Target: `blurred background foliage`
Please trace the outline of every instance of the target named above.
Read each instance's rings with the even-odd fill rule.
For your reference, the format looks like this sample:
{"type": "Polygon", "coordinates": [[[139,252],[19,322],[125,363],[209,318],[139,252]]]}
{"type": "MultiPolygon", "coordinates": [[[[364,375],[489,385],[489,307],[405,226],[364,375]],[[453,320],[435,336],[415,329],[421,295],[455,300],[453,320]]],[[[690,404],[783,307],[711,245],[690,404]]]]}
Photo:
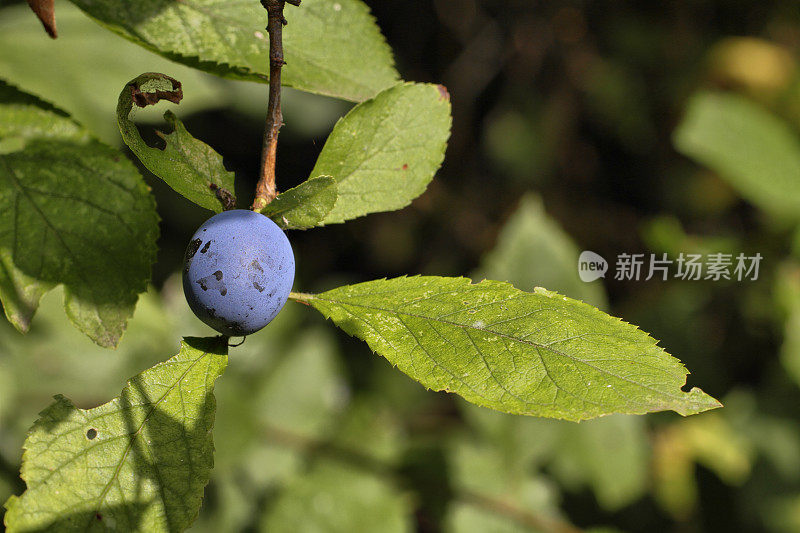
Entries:
{"type": "MultiPolygon", "coordinates": [[[[800,202],[800,74],[800,12],[793,1],[537,2],[530,0],[368,0],[395,54],[403,78],[446,83],[453,98],[454,130],[445,165],[427,193],[405,210],[291,235],[298,261],[297,289],[314,292],[350,282],[413,273],[504,279],[528,291],[539,284],[589,302],[642,327],[693,370],[688,382],[723,400],[726,408],[686,419],[670,413],[641,417],[615,416],[579,424],[503,415],[421,388],[356,341],[338,333],[315,314],[291,304],[271,326],[232,351],[230,367],[217,385],[216,466],[195,531],[419,531],[423,532],[612,531],[800,531],[800,239],[794,206],[800,202]],[[577,255],[586,248],[611,259],[622,253],[761,253],[764,258],[758,281],[601,281],[584,285],[576,275],[577,255]],[[691,118],[707,127],[674,133],[689,108],[691,118]],[[736,155],[759,170],[737,174],[736,155]],[[717,103],[699,110],[695,95],[702,92],[717,103]],[[740,135],[735,117],[751,116],[740,135]],[[756,160],[761,142],[769,158],[756,160]],[[727,133],[734,144],[715,143],[727,133]]],[[[249,205],[258,164],[266,97],[265,86],[219,79],[169,62],[112,35],[63,2],[56,3],[60,38],[51,42],[23,2],[0,0],[0,76],[66,109],[108,143],[121,147],[113,113],[122,85],[143,71],[162,71],[183,81],[186,97],[176,110],[192,133],[217,149],[238,177],[239,206],[249,205]]],[[[118,351],[100,350],[67,323],[57,291],[46,296],[27,337],[0,323],[0,502],[23,488],[17,475],[24,433],[54,394],[63,393],[85,409],[117,395],[126,378],[176,353],[180,336],[212,333],[189,313],[176,276],[188,238],[209,213],[190,204],[145,172],[158,202],[162,236],[151,290],[143,297],[118,351]]],[[[296,185],[308,174],[329,130],[350,105],[286,89],[278,173],[281,189],[296,185]]],[[[159,125],[161,109],[140,114],[145,132],[159,125]]]]}

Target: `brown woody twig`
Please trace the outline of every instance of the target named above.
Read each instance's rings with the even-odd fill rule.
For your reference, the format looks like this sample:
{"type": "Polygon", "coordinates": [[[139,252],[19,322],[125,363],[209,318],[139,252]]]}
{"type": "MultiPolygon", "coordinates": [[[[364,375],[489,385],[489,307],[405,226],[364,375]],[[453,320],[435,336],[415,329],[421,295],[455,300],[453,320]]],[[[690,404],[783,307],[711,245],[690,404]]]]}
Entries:
{"type": "Polygon", "coordinates": [[[251,209],[255,211],[261,210],[277,196],[277,189],[275,183],[275,170],[278,135],[282,124],[281,99],[281,69],[285,63],[283,54],[282,29],[287,22],[283,15],[283,10],[286,3],[296,6],[300,6],[300,0],[261,0],[262,4],[268,13],[268,20],[267,31],[269,35],[269,49],[270,65],[268,110],[262,152],[260,178],[256,185],[255,198],[251,209]]]}

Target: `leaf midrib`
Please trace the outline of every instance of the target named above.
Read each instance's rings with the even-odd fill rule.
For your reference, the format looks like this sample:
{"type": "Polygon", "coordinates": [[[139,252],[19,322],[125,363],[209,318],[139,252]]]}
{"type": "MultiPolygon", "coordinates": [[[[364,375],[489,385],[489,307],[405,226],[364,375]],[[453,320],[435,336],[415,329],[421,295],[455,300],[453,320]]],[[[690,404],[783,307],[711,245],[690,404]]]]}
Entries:
{"type": "MultiPolygon", "coordinates": [[[[586,361],[579,359],[564,352],[553,348],[549,345],[537,343],[492,330],[427,316],[408,312],[355,303],[340,301],[322,297],[318,295],[304,295],[305,299],[314,299],[338,305],[356,307],[398,315],[402,315],[425,320],[438,322],[464,329],[471,329],[491,334],[539,349],[547,350],[573,361],[587,366],[602,374],[607,375],[641,388],[647,389],[662,396],[670,397],[684,404],[698,402],[689,402],[685,397],[654,388],[646,384],[636,382],[607,370],[598,367],[586,361]]],[[[495,301],[489,304],[503,303],[495,301]]]]}

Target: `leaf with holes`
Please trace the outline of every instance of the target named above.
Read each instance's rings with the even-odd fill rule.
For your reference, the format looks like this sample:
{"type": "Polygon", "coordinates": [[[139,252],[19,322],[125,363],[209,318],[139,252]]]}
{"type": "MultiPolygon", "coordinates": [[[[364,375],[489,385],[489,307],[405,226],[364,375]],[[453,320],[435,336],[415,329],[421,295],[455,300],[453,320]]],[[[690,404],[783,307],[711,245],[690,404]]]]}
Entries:
{"type": "Polygon", "coordinates": [[[408,83],[396,86],[357,106],[338,122],[327,140],[310,176],[331,176],[337,180],[338,198],[336,204],[324,220],[325,224],[337,223],[376,212],[401,209],[425,191],[443,161],[451,124],[449,95],[443,86],[408,83]]]}
{"type": "Polygon", "coordinates": [[[158,228],[154,202],[136,168],[117,151],[91,139],[85,131],[58,110],[8,86],[1,86],[0,92],[0,187],[0,295],[7,317],[21,331],[27,331],[41,296],[55,284],[65,285],[65,310],[74,324],[101,346],[116,346],[132,313],[140,292],[144,291],[155,256],[158,228]]]}
{"type": "Polygon", "coordinates": [[[336,180],[329,176],[321,176],[310,179],[296,187],[280,194],[270,203],[259,212],[272,218],[282,229],[308,229],[322,224],[326,216],[333,208],[338,198],[336,180]]]}
{"type": "MultiPolygon", "coordinates": [[[[132,4],[127,0],[72,0],[72,2],[101,24],[128,39],[168,58],[221,76],[266,82],[269,74],[269,44],[266,30],[267,12],[258,2],[220,2],[216,0],[153,0],[132,4]]],[[[399,76],[394,68],[392,54],[366,5],[359,0],[303,0],[302,8],[287,6],[284,13],[288,23],[283,32],[286,65],[282,75],[284,85],[310,92],[361,102],[397,82],[399,76]]]]}
{"type": "Polygon", "coordinates": [[[135,107],[142,108],[166,100],[177,104],[184,97],[180,82],[166,75],[158,73],[145,73],[130,81],[120,93],[117,110],[117,119],[122,138],[147,169],[163,180],[178,193],[196,204],[216,212],[221,212],[225,204],[218,192],[226,193],[231,199],[234,189],[234,175],[225,169],[222,158],[214,149],[191,135],[177,117],[168,110],[163,117],[173,128],[173,132],[168,134],[157,132],[165,144],[163,148],[150,147],[145,143],[132,119],[135,107]]]}
{"type": "Polygon", "coordinates": [[[7,501],[5,521],[8,532],[56,530],[68,532],[107,529],[127,531],[183,531],[196,519],[213,462],[212,428],[215,414],[214,383],[227,364],[227,338],[184,338],[178,355],[149,369],[130,380],[120,396],[101,406],[88,410],[78,409],[65,397],[56,397],[56,402],[43,411],[26,439],[21,476],[28,486],[24,494],[7,501]]]}
{"type": "Polygon", "coordinates": [[[543,289],[528,294],[504,282],[486,281],[472,285],[468,279],[424,276],[380,280],[342,287],[320,294],[293,294],[293,299],[314,307],[348,333],[366,341],[373,350],[431,390],[454,392],[476,404],[509,413],[551,417],[577,421],[615,413],[641,414],[671,409],[685,416],[720,407],[720,403],[695,387],[688,393],[681,390],[688,372],[680,362],[658,347],[651,337],[635,327],[585,304],[543,289]]]}

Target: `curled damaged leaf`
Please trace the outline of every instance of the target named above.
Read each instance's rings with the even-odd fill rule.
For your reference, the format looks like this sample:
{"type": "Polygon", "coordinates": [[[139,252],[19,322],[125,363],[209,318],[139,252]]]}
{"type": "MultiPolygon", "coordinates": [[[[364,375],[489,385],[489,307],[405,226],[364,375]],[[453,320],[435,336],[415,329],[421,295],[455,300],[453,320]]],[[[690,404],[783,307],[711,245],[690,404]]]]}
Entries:
{"type": "Polygon", "coordinates": [[[221,155],[209,146],[191,135],[180,120],[170,111],[164,112],[164,118],[172,128],[172,133],[156,132],[164,142],[164,147],[151,147],[145,142],[133,120],[135,109],[157,104],[163,100],[177,104],[184,98],[181,83],[172,77],[159,73],[144,73],[128,83],[120,94],[117,109],[117,120],[123,140],[147,169],[160,178],[181,195],[200,206],[218,213],[236,203],[230,191],[234,191],[234,174],[225,169],[221,155]]]}
{"type": "Polygon", "coordinates": [[[163,80],[171,84],[171,89],[168,90],[160,89],[161,84],[145,83],[141,85],[133,83],[128,84],[134,103],[139,107],[143,108],[149,105],[154,105],[161,100],[166,100],[176,104],[179,104],[183,97],[182,85],[179,81],[169,76],[153,73],[149,73],[142,76],[161,76],[163,80]],[[152,91],[147,90],[152,87],[152,91]]]}
{"type": "Polygon", "coordinates": [[[29,6],[39,19],[43,25],[45,30],[52,39],[57,38],[57,32],[54,7],[54,0],[26,0],[29,6]]]}

